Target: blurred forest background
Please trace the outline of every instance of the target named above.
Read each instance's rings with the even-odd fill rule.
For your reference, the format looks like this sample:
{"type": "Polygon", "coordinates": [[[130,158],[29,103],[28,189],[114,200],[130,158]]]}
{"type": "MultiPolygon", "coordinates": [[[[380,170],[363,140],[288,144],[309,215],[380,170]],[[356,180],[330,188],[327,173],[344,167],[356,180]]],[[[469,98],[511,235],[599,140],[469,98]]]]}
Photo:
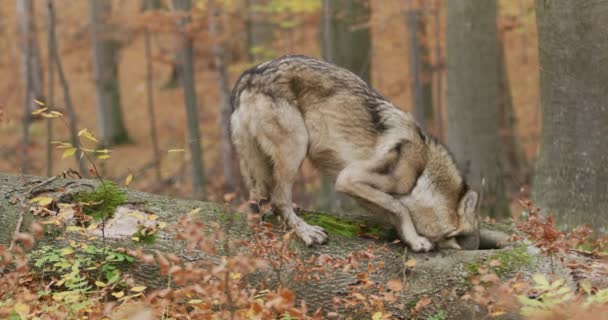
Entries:
{"type": "MultiPolygon", "coordinates": [[[[303,54],[325,59],[354,71],[397,106],[411,112],[428,131],[450,147],[474,187],[481,190],[486,213],[494,217],[517,214],[516,199],[529,196],[541,135],[541,112],[539,74],[539,53],[534,0],[472,1],[410,0],[141,0],[53,0],[2,1],[0,9],[0,171],[51,176],[71,168],[90,176],[90,164],[79,162],[79,143],[103,150],[91,153],[102,177],[122,182],[133,177],[131,188],[158,193],[222,200],[225,195],[243,194],[243,188],[228,138],[229,92],[240,73],[257,63],[286,54],[303,54]],[[56,119],[51,115],[53,109],[64,115],[56,119]],[[98,142],[85,139],[90,132],[98,142]]],[[[321,179],[306,162],[294,189],[294,201],[301,206],[343,211],[349,203],[332,192],[331,182],[321,179]]]]}

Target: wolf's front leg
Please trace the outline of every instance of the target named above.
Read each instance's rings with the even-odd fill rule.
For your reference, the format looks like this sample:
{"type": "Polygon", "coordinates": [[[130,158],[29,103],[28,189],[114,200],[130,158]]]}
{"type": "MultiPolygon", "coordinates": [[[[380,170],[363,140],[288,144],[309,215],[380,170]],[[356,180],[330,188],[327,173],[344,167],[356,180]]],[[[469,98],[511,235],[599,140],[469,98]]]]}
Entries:
{"type": "Polygon", "coordinates": [[[359,199],[369,202],[386,210],[392,214],[394,219],[393,223],[397,229],[401,238],[416,252],[426,252],[433,249],[433,243],[426,238],[419,235],[418,234],[412,221],[408,208],[399,201],[381,189],[390,190],[394,182],[392,177],[367,170],[370,166],[366,164],[357,165],[353,164],[342,171],[338,176],[336,183],[336,190],[342,192],[359,199]]]}

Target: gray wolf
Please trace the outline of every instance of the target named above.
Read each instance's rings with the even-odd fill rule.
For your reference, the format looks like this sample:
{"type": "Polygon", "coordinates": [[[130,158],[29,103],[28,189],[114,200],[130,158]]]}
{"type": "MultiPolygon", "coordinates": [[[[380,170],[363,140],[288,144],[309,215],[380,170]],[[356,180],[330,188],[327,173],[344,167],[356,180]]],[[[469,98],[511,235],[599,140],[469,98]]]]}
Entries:
{"type": "Polygon", "coordinates": [[[395,107],[354,74],[342,68],[313,58],[296,55],[288,55],[258,65],[244,72],[235,84],[232,94],[231,137],[240,159],[241,172],[250,191],[250,199],[270,199],[274,211],[280,214],[307,245],[326,242],[327,236],[322,228],[308,224],[295,214],[292,205],[292,187],[298,170],[306,156],[321,173],[334,178],[336,190],[351,196],[372,213],[383,215],[397,230],[401,238],[415,251],[430,251],[434,246],[470,249],[477,249],[479,242],[478,219],[475,210],[478,199],[477,193],[469,189],[448,150],[421,129],[411,115],[395,107]]]}

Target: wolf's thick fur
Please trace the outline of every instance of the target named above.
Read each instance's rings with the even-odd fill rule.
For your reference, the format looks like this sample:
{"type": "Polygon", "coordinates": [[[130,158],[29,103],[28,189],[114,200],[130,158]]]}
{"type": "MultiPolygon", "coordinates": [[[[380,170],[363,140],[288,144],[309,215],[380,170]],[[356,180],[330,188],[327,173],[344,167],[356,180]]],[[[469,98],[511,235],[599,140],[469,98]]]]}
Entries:
{"type": "Polygon", "coordinates": [[[422,131],[410,114],[398,109],[351,72],[328,63],[304,56],[285,56],[261,64],[244,72],[233,88],[231,125],[232,139],[240,158],[241,171],[253,199],[270,198],[273,208],[282,215],[306,244],[323,243],[327,237],[322,228],[309,225],[296,215],[292,207],[292,187],[299,167],[306,156],[323,174],[334,177],[336,189],[355,198],[373,213],[382,214],[397,228],[402,239],[416,251],[431,251],[434,242],[441,246],[460,247],[457,237],[466,237],[465,246],[476,249],[478,242],[478,225],[475,210],[478,194],[468,189],[453,159],[444,147],[422,131]]]}

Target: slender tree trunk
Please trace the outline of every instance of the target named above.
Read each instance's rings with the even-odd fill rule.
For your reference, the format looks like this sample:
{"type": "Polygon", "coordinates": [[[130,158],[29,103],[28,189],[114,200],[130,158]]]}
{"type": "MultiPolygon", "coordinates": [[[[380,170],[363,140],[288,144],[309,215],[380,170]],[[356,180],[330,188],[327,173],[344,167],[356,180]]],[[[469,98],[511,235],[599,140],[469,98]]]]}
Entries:
{"type": "Polygon", "coordinates": [[[260,8],[269,4],[267,0],[246,0],[247,24],[247,44],[249,60],[252,62],[257,62],[269,59],[273,57],[272,44],[274,37],[273,31],[274,27],[269,18],[260,8]]]}
{"type": "MultiPolygon", "coordinates": [[[[332,39],[332,13],[331,0],[323,0],[322,9],[322,26],[321,30],[322,34],[321,37],[322,43],[321,43],[323,59],[329,62],[335,63],[333,55],[335,49],[332,39]]],[[[337,194],[334,188],[334,181],[330,177],[322,176],[321,179],[321,184],[318,205],[321,210],[331,211],[335,209],[337,194]]]]}
{"type": "Polygon", "coordinates": [[[442,4],[442,0],[437,0],[434,13],[434,17],[435,45],[434,49],[435,53],[434,78],[434,96],[437,126],[437,135],[440,140],[443,141],[445,137],[444,131],[443,116],[443,59],[441,47],[441,17],[440,12],[442,4]]]}
{"type": "Polygon", "coordinates": [[[121,108],[119,83],[118,76],[118,55],[119,45],[117,41],[111,39],[113,32],[112,27],[105,21],[111,13],[111,1],[103,0],[90,0],[90,9],[92,52],[93,73],[95,82],[95,89],[97,104],[98,122],[100,143],[105,146],[117,145],[127,143],[130,141],[124,122],[121,108]]]}
{"type": "MultiPolygon", "coordinates": [[[[194,70],[194,51],[193,42],[190,36],[185,33],[185,27],[191,22],[189,17],[179,18],[178,25],[182,30],[181,39],[182,39],[181,50],[181,65],[183,66],[181,83],[183,88],[185,105],[186,109],[190,156],[191,156],[192,174],[192,187],[194,197],[202,199],[206,197],[205,190],[205,178],[199,125],[198,110],[195,87],[194,70]]],[[[175,9],[189,14],[191,10],[191,0],[173,0],[173,5],[175,9]]]]}
{"type": "Polygon", "coordinates": [[[210,25],[209,27],[211,34],[214,38],[213,51],[214,61],[217,73],[219,92],[219,103],[220,115],[219,119],[220,135],[220,148],[222,157],[222,170],[225,180],[228,191],[235,191],[237,187],[237,178],[235,156],[230,137],[230,123],[231,111],[230,96],[231,92],[229,80],[228,67],[228,63],[229,57],[225,48],[225,42],[222,21],[222,13],[221,8],[216,1],[209,1],[210,11],[210,25]]]}
{"type": "MultiPolygon", "coordinates": [[[[368,1],[323,0],[322,32],[321,36],[322,54],[325,60],[350,70],[369,83],[370,79],[370,62],[369,64],[371,45],[369,28],[354,28],[369,21],[370,15],[368,1]]],[[[352,200],[335,192],[333,179],[326,177],[322,177],[318,206],[323,210],[333,210],[336,206],[336,201],[342,203],[344,207],[350,207],[354,205],[352,200]]]]}
{"type": "Polygon", "coordinates": [[[425,127],[426,118],[425,111],[426,107],[423,94],[423,87],[421,77],[421,47],[420,40],[418,36],[419,30],[418,31],[420,16],[420,12],[415,8],[411,4],[412,1],[410,0],[410,6],[406,13],[406,19],[408,32],[409,62],[409,66],[411,77],[410,82],[411,86],[412,106],[413,115],[416,120],[421,126],[425,127]]]}
{"type": "Polygon", "coordinates": [[[39,107],[35,100],[44,102],[43,91],[43,75],[41,67],[37,37],[35,32],[34,11],[34,5],[33,1],[27,0],[17,0],[18,31],[20,40],[21,66],[22,79],[24,86],[24,112],[22,120],[22,137],[21,160],[21,171],[26,174],[29,170],[28,148],[30,143],[29,130],[30,123],[33,117],[31,113],[39,107]]]}
{"type": "Polygon", "coordinates": [[[371,41],[369,27],[360,27],[360,25],[364,25],[370,20],[370,10],[368,0],[357,1],[345,0],[328,0],[329,10],[331,21],[331,27],[328,33],[331,44],[331,54],[332,62],[353,72],[369,84],[370,78],[370,55],[371,41]]]}
{"type": "Polygon", "coordinates": [[[512,193],[516,193],[521,185],[527,183],[529,179],[528,165],[521,145],[517,131],[517,124],[510,88],[508,71],[505,58],[505,49],[503,36],[499,36],[500,46],[498,54],[499,90],[498,89],[499,128],[502,150],[502,156],[501,161],[503,168],[505,179],[505,185],[507,190],[512,193]]]}
{"type": "Polygon", "coordinates": [[[581,2],[577,1],[536,1],[536,8],[538,24],[540,71],[540,87],[542,110],[542,130],[540,150],[534,182],[533,198],[536,204],[556,216],[559,225],[569,228],[586,223],[597,231],[608,232],[608,101],[606,97],[606,85],[608,81],[608,29],[605,18],[608,13],[608,1],[581,2]]]}
{"type": "MultiPolygon", "coordinates": [[[[156,119],[154,107],[154,71],[152,62],[151,45],[151,36],[150,32],[147,28],[144,32],[145,53],[146,59],[146,81],[147,101],[149,121],[149,129],[153,150],[154,165],[155,171],[155,176],[157,183],[160,183],[162,179],[161,172],[161,158],[159,145],[156,128],[156,119]]],[[[144,3],[144,10],[149,10],[160,9],[161,4],[159,0],[146,0],[144,3]]]]}
{"type": "MultiPolygon", "coordinates": [[[[46,104],[49,109],[53,109],[55,107],[54,98],[54,74],[53,51],[55,44],[53,41],[55,40],[53,35],[55,31],[53,10],[52,12],[53,4],[53,0],[47,0],[47,28],[48,32],[47,39],[47,49],[48,79],[48,87],[46,104]]],[[[47,171],[46,169],[47,176],[51,176],[53,171],[53,147],[52,143],[53,139],[53,119],[49,117],[46,121],[46,163],[47,171]]]]}
{"type": "Polygon", "coordinates": [[[447,64],[448,144],[453,152],[470,185],[481,192],[482,196],[480,210],[492,217],[507,217],[508,210],[500,161],[500,140],[498,134],[498,97],[499,79],[497,62],[499,48],[496,23],[497,1],[483,1],[463,0],[461,1],[447,1],[447,64]]]}
{"type": "MultiPolygon", "coordinates": [[[[64,101],[68,118],[68,127],[69,127],[71,143],[75,147],[79,146],[79,142],[77,134],[78,131],[77,118],[74,110],[69,87],[68,82],[64,73],[61,60],[58,52],[55,28],[55,23],[54,6],[52,0],[47,0],[47,14],[49,22],[49,49],[51,52],[52,60],[49,65],[54,62],[63,92],[64,101]]],[[[81,176],[88,176],[80,148],[73,154],[78,165],[81,176]]]]}

